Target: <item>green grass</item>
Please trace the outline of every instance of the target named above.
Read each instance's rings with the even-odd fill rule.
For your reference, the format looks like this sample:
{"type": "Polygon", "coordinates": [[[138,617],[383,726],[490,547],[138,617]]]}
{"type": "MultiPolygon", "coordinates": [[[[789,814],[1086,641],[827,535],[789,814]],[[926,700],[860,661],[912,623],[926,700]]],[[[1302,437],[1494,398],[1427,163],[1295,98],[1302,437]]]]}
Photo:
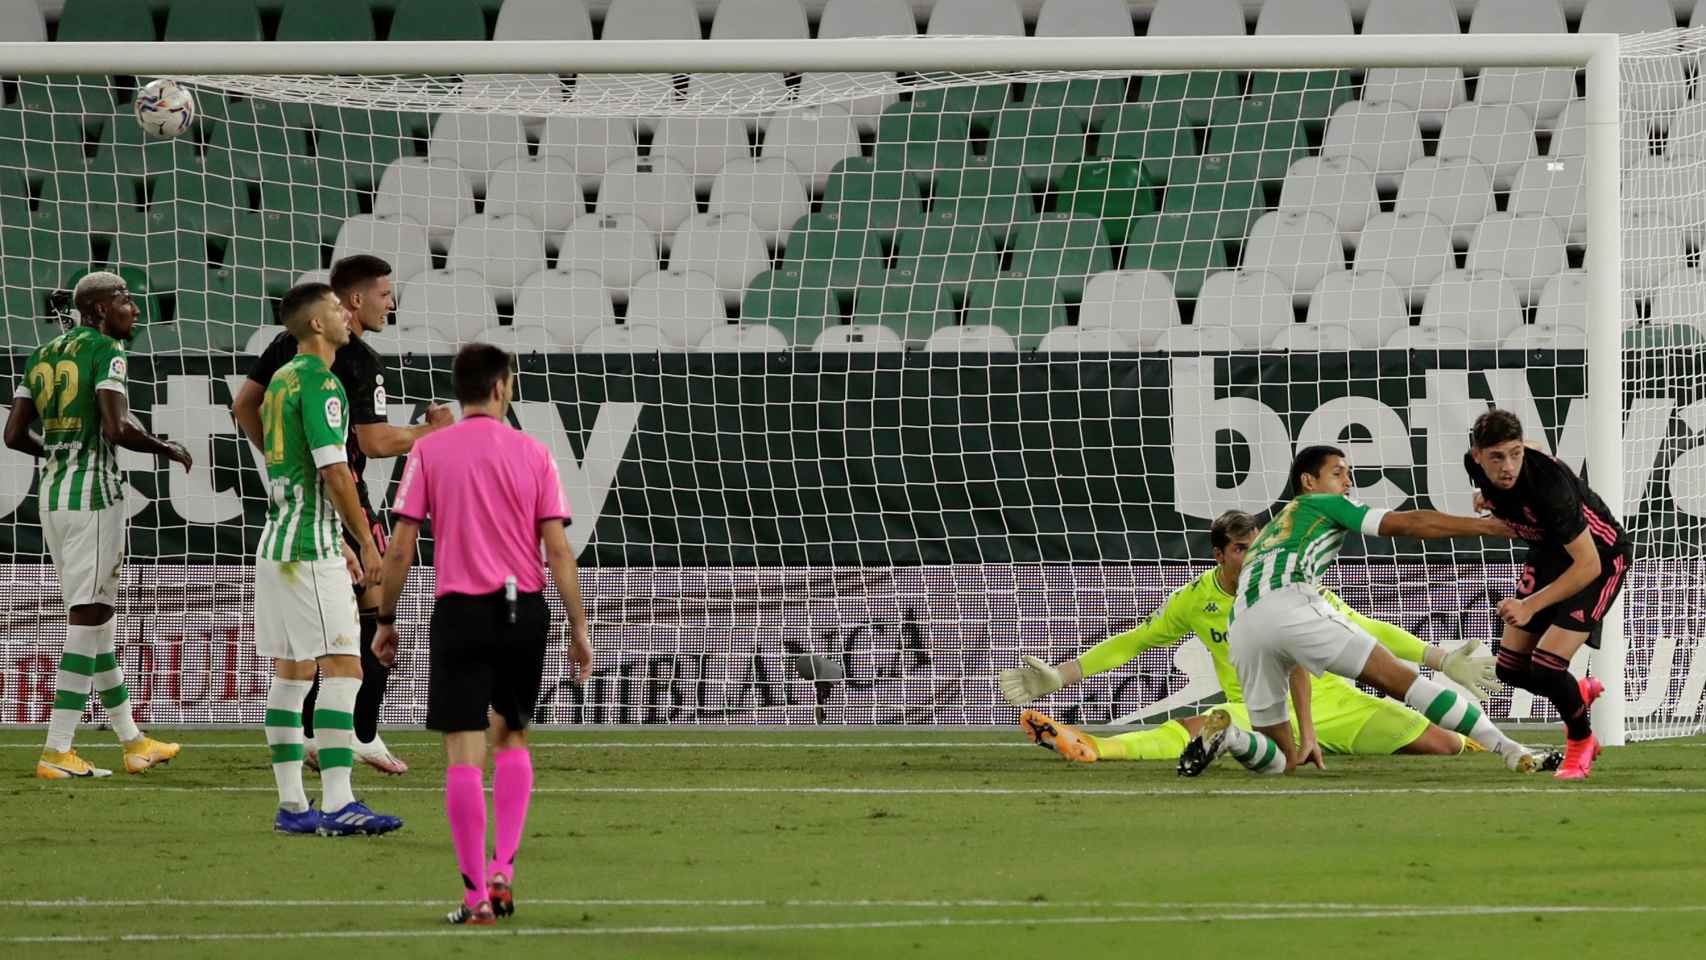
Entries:
{"type": "MultiPolygon", "coordinates": [[[[400,780],[357,769],[356,793],[409,824],[390,838],[337,840],[272,835],[273,787],[259,730],[181,732],[182,758],[145,776],[68,784],[30,779],[39,731],[0,731],[0,809],[6,818],[0,877],[8,878],[0,957],[429,957],[489,954],[489,938],[528,933],[522,955],[685,957],[957,956],[1310,957],[1687,957],[1705,940],[1706,741],[1668,741],[1606,752],[1588,785],[1507,774],[1495,758],[1329,758],[1329,771],[1259,781],[1225,761],[1198,781],[1179,781],[1168,764],[1068,765],[1009,734],[895,730],[743,732],[676,729],[538,733],[536,794],[518,869],[518,916],[496,929],[449,929],[440,919],[460,895],[441,804],[443,758],[429,735],[396,731],[387,737],[415,770],[400,780]],[[82,942],[21,942],[19,937],[90,937],[82,942]]],[[[82,731],[86,756],[116,765],[110,733],[82,731]]]]}

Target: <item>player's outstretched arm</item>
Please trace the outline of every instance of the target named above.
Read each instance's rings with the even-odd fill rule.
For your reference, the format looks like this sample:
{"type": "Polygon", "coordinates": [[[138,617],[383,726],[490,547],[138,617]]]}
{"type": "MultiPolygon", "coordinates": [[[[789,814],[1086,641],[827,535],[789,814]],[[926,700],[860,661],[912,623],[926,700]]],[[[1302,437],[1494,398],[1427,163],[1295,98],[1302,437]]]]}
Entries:
{"type": "Polygon", "coordinates": [[[998,679],[1004,698],[1016,706],[1022,706],[1065,687],[1124,665],[1146,650],[1178,642],[1192,629],[1187,619],[1186,609],[1189,605],[1182,588],[1170,595],[1164,606],[1136,627],[1101,641],[1079,656],[1052,666],[1033,656],[1023,656],[1021,666],[1000,671],[998,679]]]}
{"type": "Polygon", "coordinates": [[[147,432],[129,410],[127,397],[122,391],[111,389],[97,389],[96,395],[102,419],[102,434],[107,441],[122,448],[157,456],[162,456],[182,465],[187,472],[193,465],[193,458],[182,444],[172,441],[163,441],[147,432]]]}
{"type": "Polygon", "coordinates": [[[1084,675],[1078,659],[1072,659],[1053,666],[1034,656],[1022,655],[1020,667],[1005,669],[998,673],[998,682],[1004,698],[1014,706],[1023,706],[1065,687],[1082,681],[1084,675]]]}
{"type": "Polygon", "coordinates": [[[1384,537],[1408,537],[1422,539],[1437,539],[1484,536],[1488,537],[1513,538],[1517,535],[1504,521],[1491,517],[1463,517],[1430,510],[1390,511],[1381,517],[1378,534],[1384,537]]]}
{"type": "Polygon", "coordinates": [[[455,421],[449,407],[432,402],[428,408],[423,422],[406,427],[385,423],[357,424],[353,427],[361,450],[367,457],[382,458],[401,456],[410,452],[415,442],[425,435],[447,426],[455,421]]]}
{"type": "Polygon", "coordinates": [[[32,396],[20,395],[14,398],[4,430],[4,442],[8,448],[35,458],[46,456],[40,438],[30,429],[38,417],[32,396]]]}

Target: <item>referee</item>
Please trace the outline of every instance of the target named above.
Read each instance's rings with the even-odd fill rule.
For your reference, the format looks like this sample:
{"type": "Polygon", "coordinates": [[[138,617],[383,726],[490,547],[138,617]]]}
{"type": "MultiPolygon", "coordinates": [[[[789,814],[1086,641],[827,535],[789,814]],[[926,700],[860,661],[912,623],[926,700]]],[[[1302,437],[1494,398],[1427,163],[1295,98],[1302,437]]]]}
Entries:
{"type": "MultiPolygon", "coordinates": [[[[404,428],[389,423],[383,374],[378,354],[361,339],[363,333],[383,330],[394,307],[390,264],[376,256],[361,254],[339,259],[330,271],[329,284],[351,316],[349,341],[337,349],[331,369],[347,394],[351,429],[345,455],[355,478],[358,499],[380,551],[385,551],[384,527],[373,510],[364,477],[367,457],[386,458],[407,454],[417,439],[452,422],[449,409],[436,403],[428,406],[425,423],[404,428]]],[[[368,589],[356,588],[361,638],[362,681],[353,711],[357,758],[386,774],[401,775],[409,768],[385,746],[376,729],[389,672],[371,653],[379,591],[377,586],[368,589]]],[[[297,354],[297,343],[288,331],[279,334],[253,366],[233,405],[236,419],[256,449],[263,449],[260,407],[272,375],[297,354]]],[[[306,760],[317,765],[317,750],[311,721],[319,678],[302,706],[306,760]]]]}
{"type": "Polygon", "coordinates": [[[398,599],[412,563],[420,527],[430,517],[434,525],[435,602],[431,622],[427,728],[443,732],[447,756],[445,803],[464,891],[464,903],[447,918],[455,924],[490,924],[513,913],[514,866],[534,778],[525,729],[534,710],[541,685],[550,619],[544,594],[547,563],[570,620],[570,669],[577,682],[585,682],[593,660],[574,558],[562,529],[567,513],[555,464],[546,446],[505,423],[515,384],[510,354],[490,344],[468,344],[459,351],[453,363],[454,392],[463,409],[459,423],[418,441],[408,459],[397,499],[394,548],[387,553],[374,653],[387,665],[394,660],[398,637],[394,623],[398,599]],[[485,861],[486,803],[482,776],[489,730],[493,753],[494,858],[485,861]]]}

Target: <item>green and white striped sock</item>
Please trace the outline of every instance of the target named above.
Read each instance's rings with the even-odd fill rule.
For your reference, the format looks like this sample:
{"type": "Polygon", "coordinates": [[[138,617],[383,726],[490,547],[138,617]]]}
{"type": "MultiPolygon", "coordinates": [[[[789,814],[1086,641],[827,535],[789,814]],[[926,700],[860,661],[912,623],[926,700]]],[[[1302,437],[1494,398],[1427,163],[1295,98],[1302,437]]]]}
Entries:
{"type": "Polygon", "coordinates": [[[302,705],[312,681],[288,680],[274,676],[271,681],[265,720],[265,733],[271,752],[271,762],[278,790],[280,807],[301,813],[308,808],[302,777],[303,756],[302,705]]]}
{"type": "Polygon", "coordinates": [[[132,717],[130,701],[122,670],[116,659],[116,616],[97,628],[97,650],[95,656],[95,689],[99,691],[102,703],[121,742],[129,742],[140,738],[142,734],[132,717]]]}
{"type": "Polygon", "coordinates": [[[322,811],[336,812],[354,801],[350,783],[354,757],[353,707],[361,682],[358,677],[322,677],[313,718],[319,749],[322,787],[322,811]]]}
{"type": "Polygon", "coordinates": [[[46,742],[46,749],[63,753],[71,749],[76,727],[85,709],[94,680],[99,627],[68,625],[65,643],[57,674],[56,689],[46,742]]]}
{"type": "Polygon", "coordinates": [[[1473,699],[1449,689],[1430,679],[1418,677],[1404,696],[1404,702],[1438,726],[1472,738],[1489,750],[1504,755],[1525,750],[1522,746],[1504,735],[1487,717],[1485,713],[1473,699]]]}
{"type": "Polygon", "coordinates": [[[1275,740],[1261,733],[1233,725],[1226,730],[1226,752],[1251,772],[1263,775],[1284,774],[1287,759],[1275,740]]]}

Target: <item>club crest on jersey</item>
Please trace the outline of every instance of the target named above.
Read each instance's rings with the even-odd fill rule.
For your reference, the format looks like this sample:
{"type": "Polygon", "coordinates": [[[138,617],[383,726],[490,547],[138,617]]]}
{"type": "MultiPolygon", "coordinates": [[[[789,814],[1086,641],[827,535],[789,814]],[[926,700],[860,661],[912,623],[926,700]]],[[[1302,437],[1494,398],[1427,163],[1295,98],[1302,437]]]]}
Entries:
{"type": "Polygon", "coordinates": [[[325,418],[328,425],[335,429],[342,426],[342,405],[340,399],[336,397],[328,397],[325,402],[325,418]]]}
{"type": "Polygon", "coordinates": [[[376,375],[376,385],[373,391],[372,402],[375,414],[382,417],[387,415],[387,397],[382,378],[376,375]]]}

